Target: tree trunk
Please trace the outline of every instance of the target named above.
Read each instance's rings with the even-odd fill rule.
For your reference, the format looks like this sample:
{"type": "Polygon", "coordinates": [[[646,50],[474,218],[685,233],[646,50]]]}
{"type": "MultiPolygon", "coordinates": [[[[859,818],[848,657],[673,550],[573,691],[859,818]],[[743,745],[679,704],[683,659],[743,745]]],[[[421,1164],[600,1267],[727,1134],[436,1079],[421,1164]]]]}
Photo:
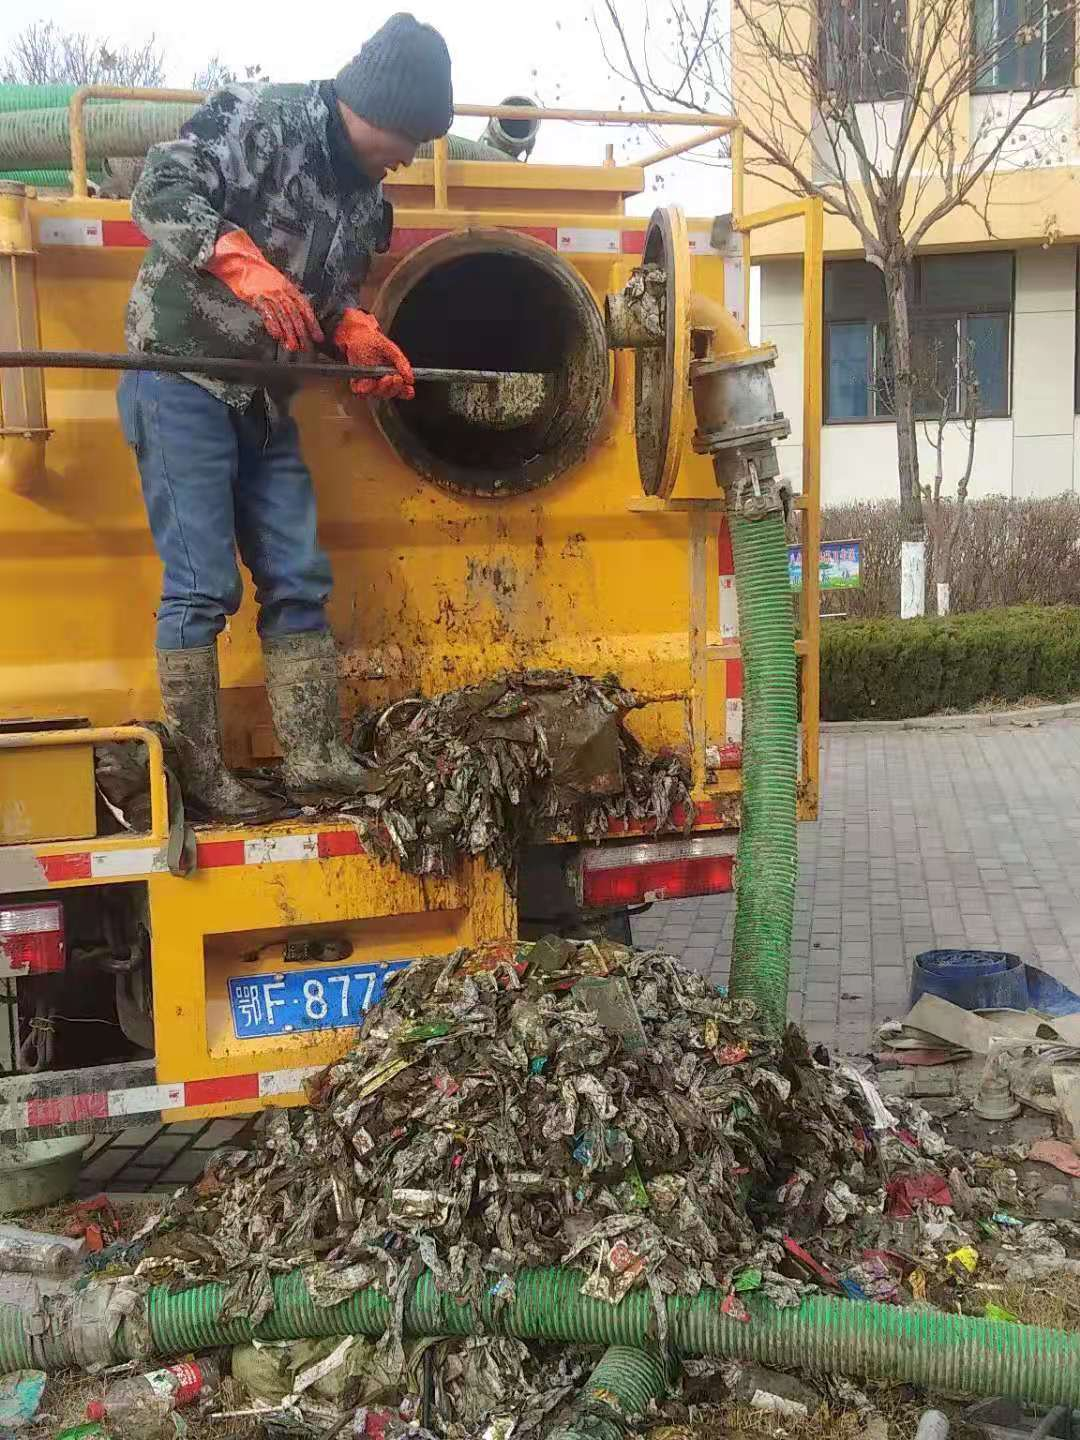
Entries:
{"type": "Polygon", "coordinates": [[[936,589],[937,615],[942,616],[950,614],[950,582],[952,541],[943,534],[935,536],[934,553],[934,576],[936,589]]]}
{"type": "Polygon", "coordinates": [[[912,350],[906,284],[907,266],[888,262],[884,271],[889,314],[889,340],[893,377],[893,395],[896,421],[900,502],[901,548],[901,618],[911,618],[925,614],[925,528],[920,491],[912,350]]]}

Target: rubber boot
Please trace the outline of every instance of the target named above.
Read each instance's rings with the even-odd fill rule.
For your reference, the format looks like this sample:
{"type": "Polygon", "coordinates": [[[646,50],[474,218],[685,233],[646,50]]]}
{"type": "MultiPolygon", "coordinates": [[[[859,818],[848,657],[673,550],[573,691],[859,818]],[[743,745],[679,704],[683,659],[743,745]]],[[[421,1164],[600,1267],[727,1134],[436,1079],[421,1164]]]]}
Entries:
{"type": "Polygon", "coordinates": [[[371,775],[352,758],[341,737],[338,686],[338,662],[335,642],[329,630],[262,639],[266,680],[275,730],[284,758],[284,781],[290,798],[300,803],[317,803],[358,795],[371,775]]]}
{"type": "Polygon", "coordinates": [[[230,773],[223,760],[219,704],[219,675],[216,645],[192,649],[157,651],[159,680],[166,721],[174,743],[180,769],[179,780],[184,797],[216,821],[256,824],[279,816],[283,808],[279,800],[261,795],[230,773]]]}

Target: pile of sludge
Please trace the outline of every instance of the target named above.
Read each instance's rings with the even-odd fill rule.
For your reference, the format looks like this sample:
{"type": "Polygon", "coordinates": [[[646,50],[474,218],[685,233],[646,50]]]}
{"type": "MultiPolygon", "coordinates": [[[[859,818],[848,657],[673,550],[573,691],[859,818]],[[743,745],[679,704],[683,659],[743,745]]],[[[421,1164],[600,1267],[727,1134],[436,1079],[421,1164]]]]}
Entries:
{"type": "Polygon", "coordinates": [[[417,962],[394,978],[382,1003],[369,1013],[353,1052],[318,1077],[307,1110],[273,1112],[257,1150],[222,1152],[200,1183],[171,1202],[131,1258],[142,1280],[180,1286],[216,1277],[228,1285],[227,1314],[260,1318],[272,1306],[271,1277],[301,1267],[316,1303],[333,1304],[370,1285],[395,1297],[425,1268],[455,1297],[513,1296],[514,1275],[525,1266],[575,1267],[585,1294],[613,1304],[635,1287],[649,1287],[655,1302],[712,1287],[724,1292],[727,1312],[739,1316],[753,1291],[792,1306],[812,1287],[903,1304],[951,1281],[945,1257],[1001,1200],[975,1183],[968,1158],[952,1152],[917,1103],[883,1100],[866,1076],[811,1050],[795,1026],[776,1042],[759,1028],[751,1002],[733,1000],[662,952],[548,938],[532,944],[501,943],[417,962]]]}
{"type": "MultiPolygon", "coordinates": [[[[369,846],[413,874],[449,875],[460,857],[484,855],[490,863],[512,873],[523,841],[560,833],[603,838],[614,822],[639,823],[658,830],[692,826],[695,814],[684,757],[670,752],[649,754],[626,724],[627,716],[646,702],[611,676],[587,676],[564,670],[527,670],[504,674],[432,697],[414,695],[360,714],[353,727],[352,748],[364,774],[356,796],[334,804],[335,811],[353,817],[369,846]]],[[[95,748],[96,781],[112,812],[127,829],[146,830],[150,822],[148,764],[143,748],[113,743],[95,748]]],[[[288,807],[279,771],[243,772],[246,781],[288,807]]],[[[179,796],[179,766],[166,729],[150,722],[162,739],[173,803],[179,796]]],[[[196,797],[188,797],[192,819],[203,820],[196,797]]]]}

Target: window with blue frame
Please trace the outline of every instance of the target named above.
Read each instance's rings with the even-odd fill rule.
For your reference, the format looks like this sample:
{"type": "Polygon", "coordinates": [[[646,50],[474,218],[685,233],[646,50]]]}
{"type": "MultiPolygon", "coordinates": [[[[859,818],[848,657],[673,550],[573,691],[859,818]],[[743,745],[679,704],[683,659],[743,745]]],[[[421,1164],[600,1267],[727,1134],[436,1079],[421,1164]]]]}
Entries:
{"type": "MultiPolygon", "coordinates": [[[[980,252],[958,255],[920,257],[913,268],[909,309],[918,412],[924,416],[965,414],[971,382],[978,381],[978,414],[987,417],[1010,414],[1010,357],[1014,267],[1012,252],[980,252]]],[[[836,422],[891,418],[894,413],[884,280],[880,270],[862,261],[836,261],[825,265],[826,420],[836,422]]]]}

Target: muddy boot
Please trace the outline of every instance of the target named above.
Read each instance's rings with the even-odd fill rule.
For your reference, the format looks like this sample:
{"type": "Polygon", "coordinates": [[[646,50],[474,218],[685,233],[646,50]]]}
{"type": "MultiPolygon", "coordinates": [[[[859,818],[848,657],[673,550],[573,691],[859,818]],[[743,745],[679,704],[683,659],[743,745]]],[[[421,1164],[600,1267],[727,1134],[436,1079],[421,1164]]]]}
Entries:
{"type": "Polygon", "coordinates": [[[261,795],[241,782],[224,766],[219,708],[219,676],[216,645],[194,649],[157,651],[159,682],[166,720],[175,746],[180,769],[179,779],[184,797],[212,819],[225,822],[256,823],[280,816],[283,807],[278,800],[261,795]]]}
{"type": "Polygon", "coordinates": [[[284,756],[284,780],[289,797],[300,803],[318,803],[359,794],[371,775],[352,758],[341,737],[336,644],[329,630],[262,639],[266,680],[275,730],[284,756]]]}

